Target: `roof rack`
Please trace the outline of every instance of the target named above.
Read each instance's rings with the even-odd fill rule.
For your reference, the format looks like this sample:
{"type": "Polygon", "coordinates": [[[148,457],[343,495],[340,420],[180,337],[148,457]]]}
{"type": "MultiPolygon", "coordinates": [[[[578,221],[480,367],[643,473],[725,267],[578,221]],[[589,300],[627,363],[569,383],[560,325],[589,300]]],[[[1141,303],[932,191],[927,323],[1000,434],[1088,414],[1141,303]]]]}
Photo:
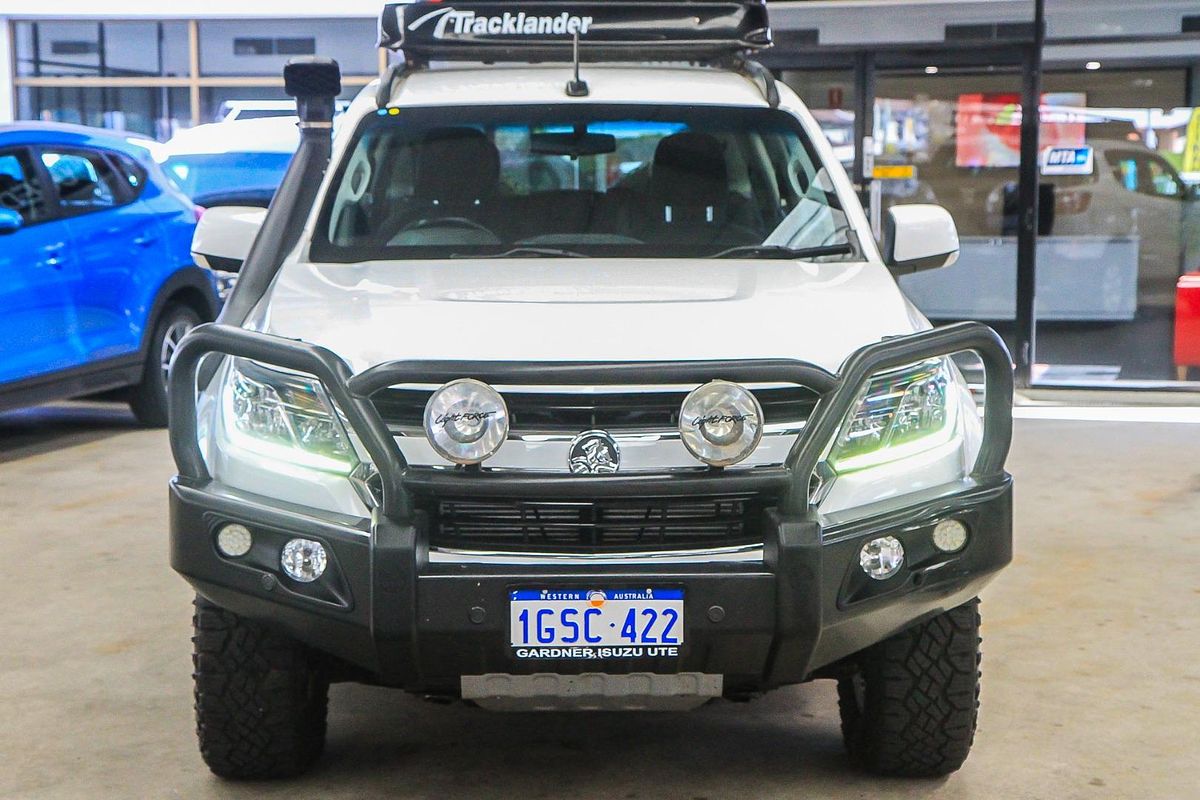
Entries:
{"type": "Polygon", "coordinates": [[[573,46],[578,38],[580,60],[587,62],[721,61],[770,46],[772,41],[765,0],[496,0],[432,1],[387,4],[380,18],[380,46],[402,52],[409,65],[432,61],[537,62],[574,60],[573,46]]]}

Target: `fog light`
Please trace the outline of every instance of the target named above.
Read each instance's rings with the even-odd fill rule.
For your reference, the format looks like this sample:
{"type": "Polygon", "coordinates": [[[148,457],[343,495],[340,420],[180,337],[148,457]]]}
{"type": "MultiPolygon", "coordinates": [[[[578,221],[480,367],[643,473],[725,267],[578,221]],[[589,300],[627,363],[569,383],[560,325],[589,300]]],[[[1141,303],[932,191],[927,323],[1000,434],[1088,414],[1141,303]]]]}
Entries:
{"type": "Polygon", "coordinates": [[[958,552],[964,548],[968,537],[968,531],[966,527],[961,521],[954,519],[946,519],[938,523],[933,530],[932,538],[935,546],[943,552],[950,553],[958,552]]]}
{"type": "Polygon", "coordinates": [[[712,466],[725,467],[739,463],[755,451],[762,439],[763,413],[758,400],[750,391],[737,384],[716,380],[697,388],[686,397],[681,408],[679,425],[683,444],[697,458],[712,466]]]}
{"type": "Polygon", "coordinates": [[[308,583],[316,580],[323,574],[327,565],[327,555],[325,549],[321,543],[304,539],[293,539],[288,542],[283,549],[281,559],[282,566],[286,574],[295,580],[304,583],[308,583]]]}
{"type": "Polygon", "coordinates": [[[219,530],[217,537],[217,547],[222,554],[229,557],[241,557],[249,552],[253,543],[252,535],[248,528],[240,524],[227,524],[219,530]]]}
{"type": "Polygon", "coordinates": [[[885,580],[895,575],[900,569],[904,561],[904,549],[902,543],[894,537],[887,536],[871,540],[863,545],[860,552],[860,565],[869,577],[876,580],[885,580]]]}
{"type": "Polygon", "coordinates": [[[490,457],[504,444],[509,432],[508,410],[502,397],[491,387],[477,380],[461,379],[445,384],[431,395],[424,412],[424,425],[428,439],[436,451],[448,460],[461,465],[478,464],[490,457]]]}

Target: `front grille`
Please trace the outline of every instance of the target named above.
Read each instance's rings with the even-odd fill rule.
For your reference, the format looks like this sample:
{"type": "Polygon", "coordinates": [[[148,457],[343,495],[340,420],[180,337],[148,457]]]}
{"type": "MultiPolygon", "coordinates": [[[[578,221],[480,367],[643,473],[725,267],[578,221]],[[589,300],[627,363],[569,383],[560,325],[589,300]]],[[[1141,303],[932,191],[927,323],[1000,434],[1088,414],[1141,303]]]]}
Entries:
{"type": "MultiPolygon", "coordinates": [[[[634,430],[675,430],[678,426],[680,409],[687,391],[580,393],[502,392],[510,414],[510,426],[513,431],[562,432],[576,433],[594,429],[616,432],[634,430]]],[[[799,385],[753,390],[763,408],[766,425],[802,423],[808,419],[819,397],[814,391],[799,385]]],[[[420,429],[423,425],[423,411],[432,391],[406,388],[387,388],[374,394],[372,399],[390,429],[420,429]]]]}
{"type": "Polygon", "coordinates": [[[674,498],[550,502],[512,499],[485,501],[458,499],[430,499],[425,507],[430,523],[430,544],[435,547],[512,552],[543,552],[586,553],[687,550],[761,543],[763,518],[768,499],[754,494],[674,498]]]}

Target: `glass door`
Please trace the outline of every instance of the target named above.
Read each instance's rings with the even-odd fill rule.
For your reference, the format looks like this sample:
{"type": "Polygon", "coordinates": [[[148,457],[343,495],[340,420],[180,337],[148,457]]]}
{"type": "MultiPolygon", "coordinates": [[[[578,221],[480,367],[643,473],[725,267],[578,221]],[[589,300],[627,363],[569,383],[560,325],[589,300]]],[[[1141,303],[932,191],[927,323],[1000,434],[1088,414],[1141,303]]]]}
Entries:
{"type": "Polygon", "coordinates": [[[928,203],[943,205],[954,217],[961,239],[961,256],[955,266],[900,278],[905,294],[936,324],[962,320],[981,320],[993,325],[1012,343],[1016,316],[1017,234],[1008,187],[1017,185],[1020,162],[1021,76],[1019,69],[954,68],[931,62],[915,69],[879,69],[875,82],[874,122],[875,180],[872,195],[877,214],[897,204],[928,203]]]}
{"type": "Polygon", "coordinates": [[[1105,386],[1200,380],[1200,110],[1186,106],[1187,77],[1184,69],[1131,70],[1109,69],[1097,60],[1077,71],[1046,73],[1046,90],[1062,102],[1041,112],[1057,135],[1041,142],[1038,289],[1035,307],[1038,347],[1032,378],[1035,384],[1105,386]]]}

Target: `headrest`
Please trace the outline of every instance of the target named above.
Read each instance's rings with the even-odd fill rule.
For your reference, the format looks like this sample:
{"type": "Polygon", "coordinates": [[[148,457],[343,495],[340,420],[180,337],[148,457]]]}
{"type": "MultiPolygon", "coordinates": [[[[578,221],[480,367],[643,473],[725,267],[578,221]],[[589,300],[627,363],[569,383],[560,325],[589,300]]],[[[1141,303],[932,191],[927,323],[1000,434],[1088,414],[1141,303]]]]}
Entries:
{"type": "Polygon", "coordinates": [[[500,159],[498,150],[485,133],[474,127],[435,128],[424,135],[418,154],[415,189],[416,197],[425,201],[460,205],[487,197],[495,193],[499,180],[500,159]]]}
{"type": "Polygon", "coordinates": [[[728,175],[723,144],[711,134],[684,132],[666,137],[659,142],[655,154],[652,175],[655,198],[687,206],[724,204],[729,192],[728,175]]]}

